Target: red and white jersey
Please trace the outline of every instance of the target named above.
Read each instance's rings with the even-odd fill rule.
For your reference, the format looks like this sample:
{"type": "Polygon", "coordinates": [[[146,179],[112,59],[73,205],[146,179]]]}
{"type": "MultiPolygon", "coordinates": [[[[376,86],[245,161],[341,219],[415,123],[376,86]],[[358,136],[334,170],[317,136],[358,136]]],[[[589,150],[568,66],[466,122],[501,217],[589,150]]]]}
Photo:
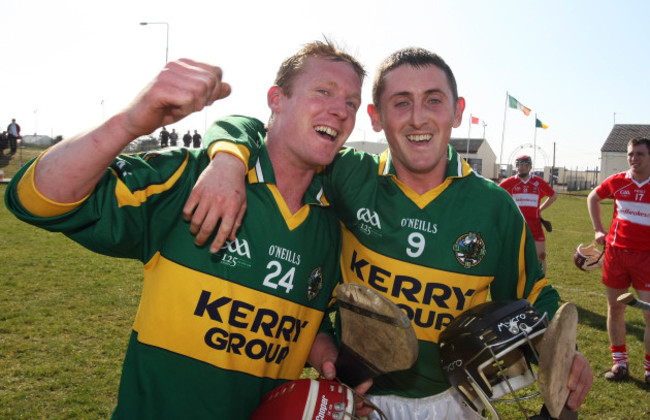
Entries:
{"type": "Polygon", "coordinates": [[[511,195],[521,211],[529,226],[534,221],[539,220],[541,216],[539,210],[540,202],[543,197],[550,197],[555,195],[555,191],[540,177],[531,174],[526,181],[523,180],[516,175],[503,180],[499,185],[507,191],[511,195]]]}
{"type": "Polygon", "coordinates": [[[595,190],[601,199],[613,198],[615,202],[612,224],[606,238],[607,243],[613,246],[640,251],[650,250],[650,178],[641,183],[639,183],[633,179],[630,170],[610,176],[595,190]]]}

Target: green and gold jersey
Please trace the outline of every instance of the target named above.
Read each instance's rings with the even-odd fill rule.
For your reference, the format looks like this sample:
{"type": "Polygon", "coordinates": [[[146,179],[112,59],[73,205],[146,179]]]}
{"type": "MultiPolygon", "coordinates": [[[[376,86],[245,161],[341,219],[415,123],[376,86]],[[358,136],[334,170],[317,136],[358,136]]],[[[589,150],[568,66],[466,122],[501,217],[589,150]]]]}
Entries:
{"type": "Polygon", "coordinates": [[[364,284],[381,293],[399,306],[410,318],[419,341],[419,356],[413,367],[407,370],[377,377],[370,392],[376,394],[392,394],[414,398],[426,397],[446,390],[449,386],[440,368],[438,339],[441,332],[453,319],[466,310],[489,299],[496,300],[527,298],[540,310],[553,315],[557,309],[558,295],[547,283],[538,261],[533,239],[517,207],[507,192],[473,172],[450,146],[446,180],[438,187],[420,196],[396,178],[389,151],[376,156],[348,149],[341,152],[329,168],[325,192],[343,227],[343,247],[341,255],[341,265],[344,281],[364,284]]]}
{"type": "MultiPolygon", "coordinates": [[[[558,307],[559,295],[547,282],[538,259],[533,238],[518,208],[506,191],[473,172],[467,163],[449,146],[445,180],[440,186],[420,196],[397,179],[388,150],[377,156],[349,149],[342,150],[326,170],[325,195],[341,222],[343,229],[343,245],[341,255],[341,267],[344,281],[363,284],[381,293],[399,306],[410,318],[419,341],[419,357],[412,368],[374,378],[370,394],[392,394],[412,398],[421,398],[437,394],[449,388],[439,363],[439,334],[461,312],[488,300],[527,299],[539,310],[553,316],[558,307]]],[[[265,137],[262,124],[251,118],[232,116],[220,122],[231,133],[238,133],[235,139],[217,135],[207,139],[205,144],[224,139],[247,146],[254,156],[260,138],[265,137]]]]}
{"type": "Polygon", "coordinates": [[[249,171],[247,185],[248,207],[236,240],[227,242],[217,255],[209,254],[208,245],[197,247],[182,214],[182,209],[198,177],[209,162],[206,152],[179,149],[159,154],[117,157],[91,195],[73,206],[58,205],[40,195],[33,183],[34,161],[27,165],[13,178],[6,194],[6,204],[20,219],[51,231],[59,231],[91,250],[111,256],[138,259],[144,264],[144,280],[141,298],[126,356],[114,418],[141,419],[152,418],[247,419],[264,395],[277,386],[300,375],[340,275],[340,226],[335,216],[322,202],[322,177],[315,177],[305,197],[305,206],[292,215],[276,188],[272,167],[263,146],[256,154],[256,165],[249,171]]]}

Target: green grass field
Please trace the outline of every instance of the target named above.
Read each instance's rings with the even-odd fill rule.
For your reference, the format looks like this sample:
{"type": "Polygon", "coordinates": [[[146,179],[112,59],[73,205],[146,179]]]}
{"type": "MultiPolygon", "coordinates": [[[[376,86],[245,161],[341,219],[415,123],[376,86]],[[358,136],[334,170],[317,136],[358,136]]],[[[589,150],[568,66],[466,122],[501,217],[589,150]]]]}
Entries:
{"type": "MultiPolygon", "coordinates": [[[[20,222],[2,205],[0,209],[0,385],[0,419],[104,419],[109,417],[115,404],[122,361],[139,300],[142,272],[140,263],[114,259],[93,254],[59,234],[52,234],[20,222]]],[[[602,375],[612,365],[606,328],[606,302],[599,272],[581,272],[573,264],[572,257],[575,247],[582,242],[589,242],[593,236],[586,208],[586,196],[562,195],[544,216],[553,222],[554,231],[548,235],[548,277],[566,301],[572,301],[578,306],[580,319],[578,338],[579,349],[590,361],[595,378],[592,390],[580,412],[580,419],[641,419],[650,417],[650,389],[643,381],[643,341],[644,325],[641,311],[630,309],[626,313],[631,378],[621,383],[607,383],[602,375]]],[[[12,176],[16,169],[15,163],[9,162],[4,166],[6,178],[12,176]]],[[[603,202],[603,214],[611,214],[612,202],[603,202]]],[[[501,408],[508,418],[520,418],[507,408],[501,408]]],[[[0,191],[3,197],[6,186],[2,185],[0,191]]]]}

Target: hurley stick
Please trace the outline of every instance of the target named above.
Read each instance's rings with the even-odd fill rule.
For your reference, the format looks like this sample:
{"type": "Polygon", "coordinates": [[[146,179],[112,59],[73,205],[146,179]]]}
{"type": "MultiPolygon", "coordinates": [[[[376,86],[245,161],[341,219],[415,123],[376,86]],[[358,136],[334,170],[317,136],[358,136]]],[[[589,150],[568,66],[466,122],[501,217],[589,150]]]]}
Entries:
{"type": "Polygon", "coordinates": [[[617,298],[617,301],[642,310],[646,311],[650,311],[650,303],[648,302],[636,299],[631,293],[624,293],[617,298]]]}

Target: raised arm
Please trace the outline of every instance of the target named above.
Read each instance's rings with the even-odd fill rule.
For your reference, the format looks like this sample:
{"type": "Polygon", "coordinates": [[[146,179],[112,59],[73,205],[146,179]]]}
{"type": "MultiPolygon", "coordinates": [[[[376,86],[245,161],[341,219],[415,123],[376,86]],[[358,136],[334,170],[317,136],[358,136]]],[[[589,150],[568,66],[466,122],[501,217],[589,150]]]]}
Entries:
{"type": "Polygon", "coordinates": [[[167,64],[154,80],[123,110],[95,128],[62,141],[43,154],[35,169],[35,184],[40,193],[51,200],[61,203],[71,203],[79,201],[89,194],[113,160],[131,141],[142,135],[149,134],[164,125],[170,125],[230,94],[230,85],[221,82],[221,68],[185,59],[167,64]]]}

